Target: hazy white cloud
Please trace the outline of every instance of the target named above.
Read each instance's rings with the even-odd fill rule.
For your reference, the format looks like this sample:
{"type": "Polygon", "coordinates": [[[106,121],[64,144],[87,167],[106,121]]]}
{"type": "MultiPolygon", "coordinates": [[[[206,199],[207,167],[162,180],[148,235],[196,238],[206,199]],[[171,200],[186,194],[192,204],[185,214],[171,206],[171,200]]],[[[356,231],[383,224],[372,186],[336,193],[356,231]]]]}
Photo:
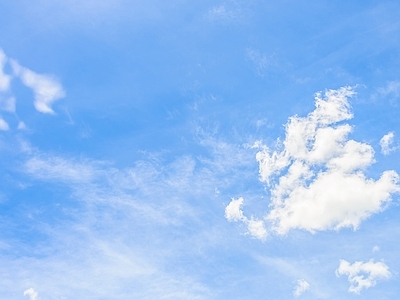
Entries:
{"type": "Polygon", "coordinates": [[[394,132],[390,132],[388,133],[382,137],[379,143],[381,147],[381,152],[385,155],[387,155],[396,150],[396,147],[391,147],[392,144],[394,139],[394,132]]]}
{"type": "Polygon", "coordinates": [[[88,163],[83,163],[70,161],[59,157],[53,156],[47,156],[46,158],[38,156],[29,159],[25,164],[25,172],[43,180],[60,181],[68,183],[87,183],[91,181],[95,177],[97,172],[98,172],[92,164],[88,163]]]}
{"type": "Polygon", "coordinates": [[[388,279],[391,274],[387,265],[382,262],[375,262],[371,260],[367,262],[362,262],[358,261],[352,264],[351,264],[345,260],[340,260],[340,264],[338,269],[336,270],[336,274],[338,277],[344,275],[348,275],[348,280],[351,284],[349,291],[358,294],[360,293],[362,289],[366,289],[376,285],[377,280],[382,279],[388,279]]]}
{"type": "Polygon", "coordinates": [[[400,81],[389,81],[386,86],[382,88],[378,89],[378,91],[381,95],[386,96],[392,95],[394,98],[398,98],[400,95],[400,81]]]}
{"type": "Polygon", "coordinates": [[[297,283],[293,291],[293,295],[296,297],[298,297],[302,294],[309,289],[310,285],[307,281],[303,279],[299,279],[298,281],[297,279],[297,283]]]}
{"type": "MultiPolygon", "coordinates": [[[[42,180],[48,185],[65,185],[71,192],[65,199],[49,198],[55,206],[59,204],[60,209],[73,219],[55,224],[44,224],[44,234],[49,237],[45,247],[34,251],[42,253],[39,259],[29,258],[22,264],[20,259],[7,262],[7,269],[12,269],[12,281],[23,282],[29,280],[47,288],[39,293],[42,298],[53,299],[64,297],[70,299],[98,299],[110,294],[116,299],[126,299],[128,293],[134,299],[209,299],[213,297],[206,286],[190,274],[181,272],[185,267],[181,261],[185,255],[193,256],[193,246],[203,255],[208,252],[207,247],[225,244],[219,230],[214,232],[210,228],[219,225],[220,218],[211,214],[205,216],[211,208],[216,210],[219,205],[216,201],[203,202],[215,197],[215,187],[224,189],[232,184],[230,174],[243,182],[243,166],[247,166],[253,159],[247,150],[214,140],[206,139],[207,149],[212,148],[212,155],[201,162],[190,156],[183,156],[167,164],[154,153],[145,160],[136,161],[131,167],[119,169],[106,162],[56,156],[49,153],[41,153],[29,146],[25,146],[27,158],[22,171],[35,181],[42,180]],[[238,173],[237,160],[244,164],[238,173]],[[178,267],[166,270],[175,261],[178,267]],[[191,203],[197,202],[204,206],[199,208],[191,203]],[[75,209],[70,211],[71,204],[75,209]]],[[[249,223],[253,234],[261,231],[256,220],[249,219],[249,223]]],[[[32,211],[32,218],[39,220],[42,224],[47,221],[32,211]]],[[[0,281],[0,290],[5,290],[4,283],[0,281]]]]}
{"type": "Polygon", "coordinates": [[[3,70],[5,65],[7,61],[7,58],[1,48],[0,50],[0,91],[3,92],[8,91],[10,86],[10,84],[12,77],[9,75],[5,74],[3,70]]]}
{"type": "Polygon", "coordinates": [[[32,300],[37,300],[38,298],[38,293],[32,288],[30,288],[24,291],[24,296],[29,296],[29,299],[32,300]]]}
{"type": "Polygon", "coordinates": [[[337,90],[327,90],[324,95],[317,93],[315,99],[315,109],[305,117],[292,116],[286,125],[286,135],[282,143],[278,138],[276,150],[271,150],[259,143],[254,146],[261,148],[256,157],[259,164],[260,180],[269,187],[271,198],[271,209],[264,218],[270,225],[270,230],[280,234],[285,234],[292,229],[303,229],[313,232],[320,230],[337,229],[345,227],[357,228],[362,220],[373,214],[382,210],[385,203],[391,200],[391,194],[399,192],[398,175],[395,171],[385,171],[378,180],[365,177],[365,169],[374,162],[374,151],[371,146],[348,138],[352,130],[351,126],[342,122],[353,118],[348,99],[356,93],[349,87],[344,87],[337,90]]]}
{"type": "Polygon", "coordinates": [[[4,119],[0,118],[0,130],[4,131],[8,131],[9,130],[9,126],[8,124],[4,119]]]}
{"type": "Polygon", "coordinates": [[[13,97],[8,97],[6,98],[0,98],[0,108],[4,111],[8,112],[13,113],[16,111],[16,99],[13,97]]]}
{"type": "Polygon", "coordinates": [[[239,221],[245,224],[247,228],[247,233],[257,238],[262,240],[267,237],[267,232],[265,228],[263,220],[257,220],[253,218],[249,219],[243,215],[243,211],[242,211],[241,207],[244,201],[242,197],[241,197],[237,199],[232,199],[231,201],[225,209],[225,216],[228,221],[233,221],[237,222],[239,221]]]}
{"type": "Polygon", "coordinates": [[[60,83],[56,80],[48,75],[44,75],[38,74],[20,65],[16,61],[12,60],[11,63],[15,75],[19,77],[25,85],[33,90],[35,99],[34,104],[36,110],[43,113],[55,114],[51,106],[55,101],[61,98],[65,97],[65,93],[60,83]]]}
{"type": "Polygon", "coordinates": [[[220,6],[216,6],[210,9],[207,14],[207,17],[212,20],[220,20],[224,21],[231,20],[237,18],[237,12],[227,8],[226,5],[218,5],[220,6]]]}
{"type": "Polygon", "coordinates": [[[277,58],[273,55],[267,55],[263,53],[256,49],[249,48],[247,49],[246,50],[246,60],[247,60],[253,63],[255,68],[258,75],[263,76],[268,72],[277,71],[279,68],[279,64],[277,58]]]}
{"type": "Polygon", "coordinates": [[[227,0],[220,4],[214,6],[207,11],[205,15],[205,18],[210,21],[225,24],[230,24],[239,22],[241,23],[246,21],[253,14],[251,8],[251,3],[245,1],[227,0]]]}
{"type": "Polygon", "coordinates": [[[17,129],[22,130],[28,129],[27,128],[26,124],[22,121],[21,120],[18,124],[17,129]]]}
{"type": "Polygon", "coordinates": [[[372,249],[372,252],[375,253],[380,251],[380,247],[375,245],[372,249]]]}

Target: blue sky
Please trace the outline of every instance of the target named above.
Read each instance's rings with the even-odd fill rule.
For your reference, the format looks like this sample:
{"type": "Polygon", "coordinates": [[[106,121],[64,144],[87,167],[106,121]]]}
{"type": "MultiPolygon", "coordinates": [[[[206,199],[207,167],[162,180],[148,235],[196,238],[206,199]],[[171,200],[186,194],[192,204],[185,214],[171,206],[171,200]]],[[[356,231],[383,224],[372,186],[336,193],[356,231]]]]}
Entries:
{"type": "Polygon", "coordinates": [[[5,299],[54,300],[71,299],[356,299],[395,299],[400,292],[399,237],[399,160],[400,40],[400,4],[395,1],[193,1],[83,1],[72,0],[32,2],[17,0],[0,3],[0,177],[0,295],[5,299]]]}

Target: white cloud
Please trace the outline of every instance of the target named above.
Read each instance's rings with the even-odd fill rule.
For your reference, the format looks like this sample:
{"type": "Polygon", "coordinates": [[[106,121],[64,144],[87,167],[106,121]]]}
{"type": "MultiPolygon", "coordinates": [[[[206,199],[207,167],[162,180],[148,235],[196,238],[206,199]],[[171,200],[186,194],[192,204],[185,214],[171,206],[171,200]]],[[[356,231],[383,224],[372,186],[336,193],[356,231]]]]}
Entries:
{"type": "Polygon", "coordinates": [[[25,170],[28,174],[32,174],[37,178],[44,180],[50,180],[54,181],[59,180],[69,183],[82,183],[86,184],[92,181],[99,172],[93,165],[87,163],[83,163],[73,162],[67,160],[59,157],[49,155],[49,156],[45,158],[39,157],[33,157],[28,160],[25,164],[25,170]]]}
{"type": "Polygon", "coordinates": [[[10,84],[12,78],[11,76],[4,73],[3,69],[7,61],[7,58],[1,48],[0,50],[0,91],[4,92],[9,90],[10,84]]]}
{"type": "Polygon", "coordinates": [[[254,64],[256,70],[258,75],[263,76],[269,71],[276,71],[280,68],[279,67],[278,61],[275,55],[267,55],[263,53],[256,49],[255,49],[250,48],[246,49],[246,59],[254,64]]]}
{"type": "Polygon", "coordinates": [[[247,227],[247,233],[259,239],[264,240],[267,236],[267,232],[265,228],[263,220],[257,220],[253,218],[249,219],[243,215],[243,211],[242,211],[241,207],[244,201],[242,197],[241,197],[237,199],[232,199],[231,201],[225,209],[225,216],[228,221],[233,221],[237,222],[240,221],[244,223],[247,227]]]}
{"type": "Polygon", "coordinates": [[[352,264],[351,264],[345,260],[340,260],[340,264],[338,269],[336,270],[336,274],[338,277],[344,275],[348,275],[348,280],[351,284],[349,291],[358,294],[360,293],[362,289],[366,289],[376,285],[377,280],[382,279],[388,279],[391,274],[387,265],[382,262],[375,262],[371,260],[365,263],[358,261],[352,264]]]}
{"type": "Polygon", "coordinates": [[[380,251],[380,250],[379,246],[375,246],[372,248],[372,252],[375,253],[380,251]]]}
{"type": "Polygon", "coordinates": [[[382,137],[379,143],[381,147],[381,152],[385,155],[387,155],[394,151],[397,148],[395,147],[391,147],[392,144],[394,139],[394,132],[390,132],[388,133],[382,137]]]}
{"type": "Polygon", "coordinates": [[[348,99],[356,93],[349,87],[344,87],[337,90],[327,90],[324,95],[317,93],[315,99],[315,109],[305,117],[292,116],[286,125],[286,136],[283,142],[277,141],[277,150],[272,151],[259,143],[254,146],[261,148],[256,157],[259,164],[260,180],[269,187],[271,198],[271,209],[264,218],[270,225],[270,230],[278,234],[285,234],[292,229],[303,229],[312,232],[320,230],[339,229],[345,227],[351,227],[356,230],[361,221],[369,216],[382,210],[385,204],[390,201],[393,193],[399,192],[398,175],[395,171],[385,171],[378,180],[365,177],[365,169],[374,162],[374,151],[371,146],[348,138],[352,130],[351,126],[342,122],[353,118],[348,99]]]}
{"type": "Polygon", "coordinates": [[[386,87],[378,89],[378,91],[381,95],[386,96],[391,95],[395,98],[398,98],[400,95],[400,82],[398,81],[391,81],[387,83],[386,87]]]}
{"type": "Polygon", "coordinates": [[[16,76],[19,76],[22,81],[25,85],[33,90],[35,99],[34,104],[37,111],[44,113],[55,114],[51,107],[54,102],[59,99],[65,97],[65,93],[60,83],[50,76],[38,74],[20,65],[16,61],[12,60],[11,63],[14,72],[16,76]]]}
{"type": "Polygon", "coordinates": [[[224,5],[218,5],[220,6],[216,6],[209,10],[207,15],[209,19],[214,20],[220,20],[224,21],[231,20],[237,18],[237,12],[233,11],[229,9],[224,5]]]}
{"type": "Polygon", "coordinates": [[[241,209],[244,199],[241,197],[237,199],[232,199],[232,200],[225,209],[225,217],[226,217],[228,221],[239,221],[244,219],[243,213],[241,209]]]}
{"type": "Polygon", "coordinates": [[[0,108],[4,111],[8,112],[13,113],[16,111],[16,99],[13,97],[9,97],[7,98],[3,98],[5,99],[0,98],[0,108]]]}
{"type": "Polygon", "coordinates": [[[29,299],[32,300],[37,300],[38,298],[38,293],[32,288],[30,288],[24,291],[24,296],[29,296],[29,299]]]}
{"type": "Polygon", "coordinates": [[[26,162],[20,165],[27,178],[42,180],[48,187],[53,184],[66,186],[71,193],[46,199],[61,210],[68,218],[56,224],[43,219],[41,213],[33,210],[25,213],[44,226],[34,228],[49,237],[43,247],[34,247],[35,257],[10,260],[0,258],[0,262],[9,270],[12,285],[5,287],[5,282],[0,282],[0,290],[12,290],[26,282],[33,282],[47,288],[39,293],[45,299],[97,299],[109,295],[116,299],[126,299],[128,294],[133,299],[210,299],[214,296],[203,283],[187,272],[181,272],[188,268],[182,257],[193,256],[193,246],[199,255],[203,256],[218,245],[226,245],[219,228],[220,217],[207,213],[211,210],[218,209],[219,203],[206,200],[215,197],[215,186],[223,191],[243,178],[244,169],[253,159],[247,150],[214,140],[207,139],[205,143],[212,152],[209,159],[202,158],[203,162],[188,156],[181,157],[166,165],[158,154],[149,154],[148,159],[135,162],[133,166],[119,169],[106,162],[79,158],[58,157],[49,153],[40,153],[32,147],[25,145],[26,162]],[[200,203],[203,207],[198,207],[194,202],[200,203]],[[244,165],[238,167],[237,161],[244,165]],[[107,273],[107,278],[101,275],[107,273]]]}
{"type": "Polygon", "coordinates": [[[295,297],[299,297],[302,294],[309,289],[310,285],[307,281],[303,279],[299,279],[298,281],[297,279],[297,283],[294,289],[293,294],[295,297]]]}
{"type": "Polygon", "coordinates": [[[22,130],[28,129],[27,128],[26,124],[22,121],[21,120],[18,124],[17,129],[22,130]]]}
{"type": "Polygon", "coordinates": [[[8,131],[9,130],[9,126],[8,124],[4,119],[0,118],[0,130],[4,131],[8,131]]]}

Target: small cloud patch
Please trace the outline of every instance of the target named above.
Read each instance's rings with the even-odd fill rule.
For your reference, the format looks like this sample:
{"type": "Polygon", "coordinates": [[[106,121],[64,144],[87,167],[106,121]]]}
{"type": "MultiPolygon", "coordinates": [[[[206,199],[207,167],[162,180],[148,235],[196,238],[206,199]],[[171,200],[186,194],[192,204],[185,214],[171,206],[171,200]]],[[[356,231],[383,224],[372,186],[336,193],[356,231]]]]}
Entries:
{"type": "Polygon", "coordinates": [[[293,295],[296,297],[298,297],[303,294],[303,293],[309,289],[310,285],[307,281],[303,279],[299,279],[298,281],[297,279],[297,283],[293,291],[293,295]]]}
{"type": "Polygon", "coordinates": [[[338,269],[336,270],[336,274],[338,277],[344,275],[348,275],[348,280],[351,284],[349,291],[350,292],[358,294],[364,289],[367,289],[376,285],[377,281],[383,279],[388,279],[391,274],[387,265],[382,262],[375,262],[372,260],[365,262],[356,261],[355,263],[351,264],[345,260],[340,260],[340,264],[338,269]]]}

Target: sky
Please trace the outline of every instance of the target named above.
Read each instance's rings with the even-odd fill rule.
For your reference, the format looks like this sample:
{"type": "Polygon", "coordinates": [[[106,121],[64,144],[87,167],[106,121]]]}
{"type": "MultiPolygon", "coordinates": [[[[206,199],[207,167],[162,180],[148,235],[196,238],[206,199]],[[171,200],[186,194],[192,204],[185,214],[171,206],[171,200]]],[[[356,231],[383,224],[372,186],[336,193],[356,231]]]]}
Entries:
{"type": "Polygon", "coordinates": [[[0,291],[1,299],[17,300],[116,299],[395,299],[400,293],[400,221],[398,217],[400,210],[400,117],[400,2],[387,0],[327,1],[196,0],[31,1],[16,0],[0,2],[0,291]]]}

